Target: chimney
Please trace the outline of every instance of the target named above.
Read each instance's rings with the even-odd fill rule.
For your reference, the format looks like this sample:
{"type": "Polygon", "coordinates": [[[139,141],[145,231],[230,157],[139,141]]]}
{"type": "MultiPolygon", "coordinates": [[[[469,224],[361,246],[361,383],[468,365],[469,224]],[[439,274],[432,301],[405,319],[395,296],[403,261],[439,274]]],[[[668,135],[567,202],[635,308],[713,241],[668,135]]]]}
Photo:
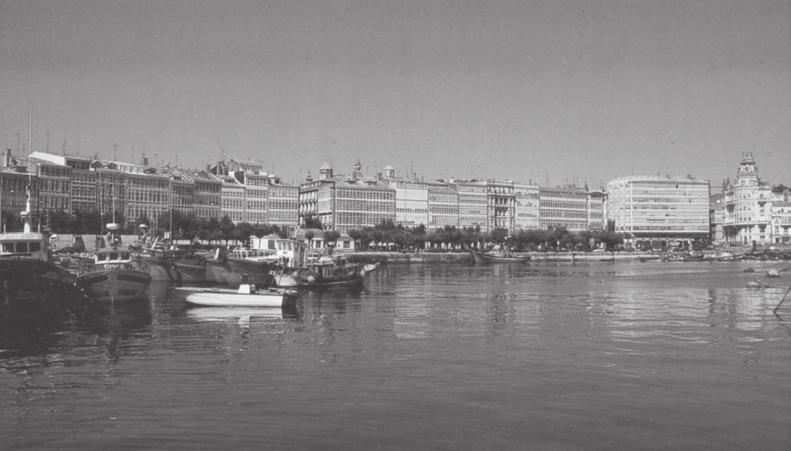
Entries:
{"type": "Polygon", "coordinates": [[[3,164],[4,167],[9,167],[11,163],[12,158],[11,155],[12,150],[10,148],[6,148],[5,151],[4,159],[3,164]]]}

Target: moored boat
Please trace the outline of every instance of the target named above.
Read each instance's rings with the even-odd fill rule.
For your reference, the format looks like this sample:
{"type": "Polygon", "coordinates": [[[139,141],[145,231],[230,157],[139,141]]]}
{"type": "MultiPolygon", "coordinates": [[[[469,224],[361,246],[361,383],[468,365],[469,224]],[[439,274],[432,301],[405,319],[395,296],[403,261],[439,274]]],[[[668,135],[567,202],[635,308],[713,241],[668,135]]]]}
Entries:
{"type": "Polygon", "coordinates": [[[380,263],[368,264],[353,264],[330,260],[319,260],[318,262],[310,263],[305,268],[288,268],[274,273],[274,284],[279,287],[291,287],[307,289],[319,289],[335,287],[345,287],[350,288],[363,287],[365,276],[377,268],[380,263]]]}
{"type": "Polygon", "coordinates": [[[530,256],[515,256],[506,251],[484,252],[479,252],[473,251],[471,252],[474,263],[525,263],[530,260],[530,256]]]}
{"type": "Polygon", "coordinates": [[[93,266],[92,270],[78,276],[76,280],[76,285],[89,300],[96,302],[122,302],[132,300],[147,300],[152,277],[148,272],[135,268],[134,262],[131,251],[127,248],[122,246],[118,234],[118,224],[107,224],[108,234],[107,242],[112,246],[98,249],[93,253],[93,266]]]}
{"type": "Polygon", "coordinates": [[[21,213],[24,224],[23,232],[0,233],[0,300],[6,305],[43,299],[58,298],[62,300],[68,297],[74,290],[75,275],[52,262],[48,238],[43,233],[31,231],[30,200],[30,191],[27,198],[26,210],[21,213]]]}
{"type": "MultiPolygon", "coordinates": [[[[269,289],[257,289],[254,284],[242,283],[237,290],[220,288],[211,288],[193,289],[189,291],[185,298],[185,302],[192,305],[218,307],[283,307],[287,302],[287,300],[293,297],[295,293],[288,290],[268,288],[269,289]]],[[[181,289],[182,293],[190,289],[181,289]]]]}

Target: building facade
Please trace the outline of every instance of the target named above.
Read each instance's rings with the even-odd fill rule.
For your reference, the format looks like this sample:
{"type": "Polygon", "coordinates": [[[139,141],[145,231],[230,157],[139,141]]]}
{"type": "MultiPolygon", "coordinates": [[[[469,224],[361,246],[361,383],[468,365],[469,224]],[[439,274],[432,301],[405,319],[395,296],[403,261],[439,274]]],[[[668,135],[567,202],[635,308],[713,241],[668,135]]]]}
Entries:
{"type": "Polygon", "coordinates": [[[487,215],[488,211],[488,198],[487,187],[485,183],[477,181],[453,181],[448,185],[457,192],[458,198],[458,227],[462,228],[467,227],[474,228],[478,227],[484,232],[488,231],[489,223],[487,215]]]}
{"type": "Polygon", "coordinates": [[[561,227],[573,232],[588,230],[588,192],[583,188],[572,186],[564,187],[539,187],[539,228],[544,229],[555,227],[561,227]]]}
{"type": "Polygon", "coordinates": [[[685,241],[690,243],[695,240],[707,240],[709,235],[709,182],[692,177],[630,176],[611,180],[607,185],[607,219],[614,222],[615,232],[625,235],[625,243],[637,247],[654,247],[665,246],[675,241],[685,241]]]}
{"type": "Polygon", "coordinates": [[[514,185],[514,230],[520,230],[537,229],[540,227],[539,222],[539,187],[535,185],[516,183],[514,185]]]}
{"type": "Polygon", "coordinates": [[[487,230],[492,231],[496,229],[504,229],[509,231],[513,231],[515,227],[515,194],[513,182],[506,181],[486,180],[487,208],[486,212],[487,218],[487,230]]]}
{"type": "Polygon", "coordinates": [[[724,184],[722,196],[722,239],[724,243],[741,245],[758,244],[768,244],[773,242],[771,222],[772,218],[772,204],[776,201],[782,201],[782,196],[773,193],[769,185],[761,181],[754,158],[750,152],[745,152],[742,156],[734,183],[728,181],[724,184]]]}
{"type": "Polygon", "coordinates": [[[447,227],[459,227],[459,197],[458,192],[450,187],[447,183],[441,182],[430,182],[428,185],[428,217],[426,226],[428,231],[433,231],[447,227]]]}

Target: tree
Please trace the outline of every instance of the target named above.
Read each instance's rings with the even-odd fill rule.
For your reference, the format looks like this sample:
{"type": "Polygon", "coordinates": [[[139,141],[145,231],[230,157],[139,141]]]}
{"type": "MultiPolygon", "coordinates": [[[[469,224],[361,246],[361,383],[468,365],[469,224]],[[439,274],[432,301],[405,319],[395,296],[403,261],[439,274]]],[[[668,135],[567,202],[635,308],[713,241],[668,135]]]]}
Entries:
{"type": "Polygon", "coordinates": [[[233,239],[235,229],[235,225],[227,215],[224,215],[219,224],[219,229],[221,233],[221,237],[225,240],[227,245],[228,240],[233,239]]]}
{"type": "Polygon", "coordinates": [[[334,242],[340,237],[340,233],[334,230],[326,230],[328,231],[324,231],[323,236],[325,243],[334,242]]]}
{"type": "Polygon", "coordinates": [[[307,213],[303,218],[303,223],[304,227],[310,229],[310,228],[317,229],[323,229],[323,226],[320,220],[312,213],[307,213]]]}

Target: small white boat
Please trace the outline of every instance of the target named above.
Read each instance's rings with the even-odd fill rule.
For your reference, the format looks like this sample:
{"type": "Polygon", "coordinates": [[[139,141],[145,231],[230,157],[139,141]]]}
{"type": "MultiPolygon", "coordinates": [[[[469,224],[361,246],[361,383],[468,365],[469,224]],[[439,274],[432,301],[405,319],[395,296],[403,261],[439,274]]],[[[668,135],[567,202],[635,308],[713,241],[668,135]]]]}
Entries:
{"type": "MultiPolygon", "coordinates": [[[[256,290],[255,284],[241,284],[238,290],[217,288],[203,289],[196,289],[188,293],[185,299],[186,303],[194,305],[220,307],[283,307],[288,297],[292,296],[293,292],[281,289],[272,289],[256,290]]],[[[180,293],[188,290],[179,289],[180,293]]]]}

